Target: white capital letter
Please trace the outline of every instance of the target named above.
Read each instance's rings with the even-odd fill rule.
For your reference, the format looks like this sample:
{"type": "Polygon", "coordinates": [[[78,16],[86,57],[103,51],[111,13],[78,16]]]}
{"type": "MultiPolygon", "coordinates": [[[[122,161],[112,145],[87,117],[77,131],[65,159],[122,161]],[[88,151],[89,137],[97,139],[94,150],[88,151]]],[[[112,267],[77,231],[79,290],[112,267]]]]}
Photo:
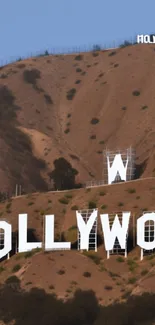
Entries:
{"type": "Polygon", "coordinates": [[[40,242],[33,242],[35,243],[29,242],[27,244],[27,214],[19,214],[18,219],[19,237],[19,247],[18,249],[19,253],[24,252],[26,252],[36,248],[40,248],[42,247],[42,243],[40,242]]]}
{"type": "Polygon", "coordinates": [[[104,238],[106,252],[112,250],[115,242],[116,238],[117,237],[121,247],[121,249],[125,249],[126,247],[126,241],[128,226],[129,226],[130,212],[123,212],[122,221],[122,225],[121,227],[117,213],[112,226],[112,228],[110,231],[109,218],[108,214],[104,214],[100,215],[103,233],[104,233],[104,238]]]}
{"type": "Polygon", "coordinates": [[[155,228],[155,213],[153,212],[151,213],[146,213],[137,220],[137,245],[146,250],[150,250],[155,248],[155,237],[153,241],[147,242],[145,240],[145,231],[144,233],[145,226],[145,222],[149,221],[150,220],[154,222],[154,230],[155,228]]]}
{"type": "Polygon", "coordinates": [[[4,230],[4,248],[2,249],[0,249],[0,259],[2,258],[10,252],[12,248],[12,226],[5,221],[0,221],[0,228],[4,230]]]}
{"type": "Polygon", "coordinates": [[[144,36],[142,35],[137,35],[137,43],[144,43],[144,36]]]}
{"type": "Polygon", "coordinates": [[[128,159],[127,157],[125,168],[121,157],[121,154],[116,154],[115,158],[114,159],[111,168],[110,165],[110,161],[109,156],[107,157],[108,171],[108,184],[110,184],[114,181],[117,174],[118,171],[119,173],[119,174],[122,180],[126,181],[126,176],[128,163],[128,159]]]}
{"type": "Polygon", "coordinates": [[[150,43],[150,36],[149,35],[145,35],[144,38],[144,43],[150,43]]]}
{"type": "Polygon", "coordinates": [[[71,243],[69,242],[54,242],[54,215],[46,215],[45,218],[45,250],[54,250],[56,249],[61,250],[65,249],[70,250],[71,248],[71,243]]]}
{"type": "Polygon", "coordinates": [[[89,218],[89,219],[86,224],[81,214],[77,211],[76,212],[77,223],[80,234],[81,235],[80,240],[80,248],[81,250],[84,249],[88,250],[89,246],[89,236],[94,223],[97,217],[97,210],[96,210],[94,211],[93,211],[89,218]]]}

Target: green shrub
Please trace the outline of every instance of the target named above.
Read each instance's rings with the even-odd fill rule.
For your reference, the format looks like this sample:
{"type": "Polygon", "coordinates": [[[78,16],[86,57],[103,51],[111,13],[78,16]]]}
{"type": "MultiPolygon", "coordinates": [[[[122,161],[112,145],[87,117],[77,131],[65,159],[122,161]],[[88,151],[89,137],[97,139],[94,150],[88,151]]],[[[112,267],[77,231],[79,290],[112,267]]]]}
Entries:
{"type": "Polygon", "coordinates": [[[140,91],[136,90],[135,90],[132,92],[133,96],[139,96],[140,95],[140,91]]]}
{"type": "Polygon", "coordinates": [[[32,70],[24,70],[23,75],[24,81],[28,83],[33,85],[36,84],[36,80],[39,79],[40,79],[40,75],[41,75],[39,70],[35,69],[30,69],[32,70]]]}
{"type": "Polygon", "coordinates": [[[116,257],[116,261],[120,263],[124,262],[124,258],[120,256],[117,258],[116,257]]]}
{"type": "Polygon", "coordinates": [[[88,253],[87,251],[83,253],[83,254],[92,260],[93,260],[94,263],[98,265],[99,265],[102,259],[103,258],[99,257],[96,253],[89,251],[88,253]]]}
{"type": "Polygon", "coordinates": [[[99,194],[101,196],[105,196],[107,194],[103,191],[100,191],[99,194]]]}
{"type": "Polygon", "coordinates": [[[64,196],[68,199],[74,198],[73,197],[73,195],[71,194],[67,194],[64,196]]]}
{"type": "Polygon", "coordinates": [[[0,273],[2,273],[5,269],[3,266],[0,266],[0,273]]]}
{"type": "Polygon", "coordinates": [[[83,56],[79,54],[80,55],[75,56],[75,60],[78,60],[79,61],[83,59],[83,56]]]}
{"type": "Polygon", "coordinates": [[[75,84],[77,84],[81,83],[81,80],[77,79],[79,80],[76,80],[75,84]]]}
{"type": "Polygon", "coordinates": [[[57,273],[57,274],[61,275],[65,274],[65,270],[64,269],[60,269],[57,273]]]}
{"type": "Polygon", "coordinates": [[[53,104],[53,100],[51,99],[50,95],[46,94],[44,94],[44,98],[45,98],[47,104],[53,104]]]}
{"type": "Polygon", "coordinates": [[[68,199],[64,197],[65,198],[61,198],[60,197],[59,202],[63,204],[68,204],[69,202],[69,200],[68,199]]]}
{"type": "Polygon", "coordinates": [[[78,210],[79,209],[77,205],[75,205],[71,207],[71,210],[78,210]]]}
{"type": "Polygon", "coordinates": [[[92,124],[94,125],[99,123],[99,119],[97,118],[92,118],[91,123],[92,124]]]}
{"type": "Polygon", "coordinates": [[[127,192],[131,194],[136,193],[136,190],[134,188],[130,188],[126,191],[129,191],[127,192]]]}
{"type": "Polygon", "coordinates": [[[91,209],[96,209],[97,207],[95,202],[91,201],[88,203],[88,208],[91,209]]]}
{"type": "Polygon", "coordinates": [[[71,131],[70,130],[68,127],[67,129],[65,129],[64,133],[67,134],[71,131]]]}
{"type": "Polygon", "coordinates": [[[100,54],[98,52],[94,52],[92,53],[93,57],[96,57],[100,54]]]}
{"type": "Polygon", "coordinates": [[[27,66],[23,63],[20,63],[16,65],[19,69],[25,68],[27,66]]]}
{"type": "Polygon", "coordinates": [[[24,284],[27,286],[33,284],[31,283],[33,282],[29,281],[24,284]]]}
{"type": "Polygon", "coordinates": [[[137,280],[135,277],[131,277],[133,278],[129,278],[128,283],[131,284],[135,284],[137,280]]]}
{"type": "Polygon", "coordinates": [[[119,202],[118,205],[119,207],[124,206],[124,203],[123,202],[119,202]]]}
{"type": "Polygon", "coordinates": [[[32,201],[28,203],[28,206],[30,206],[34,204],[34,201],[33,203],[32,201]]]}
{"type": "Polygon", "coordinates": [[[105,73],[101,73],[97,76],[100,78],[105,75],[103,74],[105,73]]]}
{"type": "Polygon", "coordinates": [[[76,71],[76,72],[80,73],[78,72],[82,72],[82,69],[81,68],[77,68],[76,71]]]}
{"type": "Polygon", "coordinates": [[[6,210],[9,210],[11,206],[12,203],[8,203],[6,206],[6,210]]]}
{"type": "Polygon", "coordinates": [[[91,134],[90,139],[96,139],[96,135],[92,135],[91,134]]]}
{"type": "Polygon", "coordinates": [[[141,276],[145,276],[148,272],[148,271],[149,270],[145,269],[141,271],[141,276]]]}
{"type": "Polygon", "coordinates": [[[135,271],[135,270],[138,266],[138,265],[135,260],[131,259],[129,259],[128,258],[127,263],[129,267],[129,269],[131,272],[135,271]]]}
{"type": "Polygon", "coordinates": [[[91,277],[91,273],[87,271],[83,273],[83,276],[89,278],[87,277],[91,277]]]}
{"type": "Polygon", "coordinates": [[[9,276],[5,282],[7,284],[12,284],[17,283],[15,284],[20,284],[20,281],[18,277],[14,276],[10,276],[10,278],[9,276]]]}
{"type": "Polygon", "coordinates": [[[37,248],[30,251],[26,251],[28,252],[24,253],[24,258],[29,258],[33,256],[35,254],[41,251],[41,248],[37,248]]]}
{"type": "Polygon", "coordinates": [[[131,46],[132,44],[132,43],[126,40],[125,39],[124,44],[123,42],[120,46],[120,48],[128,47],[126,46],[131,46]]]}
{"type": "Polygon", "coordinates": [[[101,208],[102,210],[107,209],[107,205],[102,205],[101,208]]]}
{"type": "Polygon", "coordinates": [[[3,73],[3,74],[0,75],[1,80],[2,79],[6,79],[8,76],[8,75],[3,73]]]}
{"type": "Polygon", "coordinates": [[[118,52],[115,51],[113,51],[109,53],[108,56],[113,56],[118,52]]]}
{"type": "Polygon", "coordinates": [[[114,64],[114,66],[115,68],[119,66],[119,64],[114,64]]]}
{"type": "Polygon", "coordinates": [[[113,289],[112,286],[108,285],[107,285],[103,287],[105,288],[104,289],[109,291],[113,289]]]}
{"type": "Polygon", "coordinates": [[[78,161],[80,160],[79,157],[75,156],[77,155],[71,154],[70,153],[70,157],[75,160],[79,160],[78,161]]]}
{"type": "Polygon", "coordinates": [[[79,284],[75,281],[71,281],[71,285],[76,285],[79,284]]]}
{"type": "Polygon", "coordinates": [[[20,270],[21,267],[20,264],[16,264],[12,269],[12,273],[13,271],[14,273],[20,270]]]}
{"type": "Polygon", "coordinates": [[[75,95],[76,91],[76,90],[77,89],[73,88],[68,91],[66,96],[68,100],[72,100],[75,95]]]}

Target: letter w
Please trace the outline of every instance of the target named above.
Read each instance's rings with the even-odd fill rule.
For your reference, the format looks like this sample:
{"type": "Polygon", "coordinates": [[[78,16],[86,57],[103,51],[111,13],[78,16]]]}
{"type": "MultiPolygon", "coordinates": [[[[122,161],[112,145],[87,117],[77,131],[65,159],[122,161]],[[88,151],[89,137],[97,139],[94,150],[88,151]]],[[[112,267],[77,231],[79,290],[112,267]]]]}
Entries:
{"type": "Polygon", "coordinates": [[[108,184],[110,184],[114,181],[117,174],[118,171],[119,173],[119,174],[122,180],[126,181],[126,177],[128,162],[128,157],[127,159],[125,167],[124,166],[121,156],[121,154],[117,154],[114,159],[111,168],[110,165],[109,157],[107,157],[108,171],[108,184]]]}
{"type": "Polygon", "coordinates": [[[103,232],[104,236],[105,247],[106,251],[109,251],[113,249],[116,238],[117,237],[122,250],[126,248],[126,241],[128,228],[129,226],[130,212],[123,212],[122,219],[122,227],[119,221],[118,215],[116,214],[111,230],[110,231],[109,216],[108,214],[104,214],[100,215],[102,227],[103,232]]]}

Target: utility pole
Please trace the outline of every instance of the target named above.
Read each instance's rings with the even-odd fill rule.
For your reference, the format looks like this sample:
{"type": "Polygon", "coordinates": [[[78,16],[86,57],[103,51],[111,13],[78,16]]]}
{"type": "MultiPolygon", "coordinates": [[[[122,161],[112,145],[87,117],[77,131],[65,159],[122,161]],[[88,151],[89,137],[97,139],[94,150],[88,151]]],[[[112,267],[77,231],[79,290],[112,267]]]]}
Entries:
{"type": "Polygon", "coordinates": [[[17,197],[18,193],[18,185],[16,184],[15,197],[17,197]]]}
{"type": "Polygon", "coordinates": [[[135,213],[133,213],[133,219],[132,217],[133,221],[133,247],[137,246],[136,245],[135,238],[136,240],[135,235],[135,229],[136,231],[135,226],[135,213]]]}
{"type": "Polygon", "coordinates": [[[43,245],[42,246],[44,251],[45,249],[45,215],[43,215],[43,245]]]}
{"type": "Polygon", "coordinates": [[[16,183],[15,197],[22,195],[21,192],[22,194],[22,189],[21,185],[17,184],[16,183]]]}

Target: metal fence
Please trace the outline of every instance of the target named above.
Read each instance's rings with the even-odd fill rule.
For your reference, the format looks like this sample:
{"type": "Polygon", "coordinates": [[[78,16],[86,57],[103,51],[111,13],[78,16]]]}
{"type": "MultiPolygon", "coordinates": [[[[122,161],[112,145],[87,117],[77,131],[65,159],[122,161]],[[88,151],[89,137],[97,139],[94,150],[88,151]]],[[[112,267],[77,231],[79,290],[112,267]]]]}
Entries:
{"type": "Polygon", "coordinates": [[[107,44],[91,44],[79,46],[67,47],[63,47],[65,48],[59,47],[47,48],[43,50],[36,51],[32,53],[28,53],[25,55],[20,55],[12,56],[8,59],[6,59],[0,58],[0,65],[1,67],[17,61],[28,59],[34,57],[38,57],[48,55],[56,55],[75,54],[85,52],[104,50],[114,49],[125,46],[135,44],[136,42],[136,36],[132,37],[127,41],[125,40],[121,40],[110,42],[110,44],[106,43],[107,44]]]}

